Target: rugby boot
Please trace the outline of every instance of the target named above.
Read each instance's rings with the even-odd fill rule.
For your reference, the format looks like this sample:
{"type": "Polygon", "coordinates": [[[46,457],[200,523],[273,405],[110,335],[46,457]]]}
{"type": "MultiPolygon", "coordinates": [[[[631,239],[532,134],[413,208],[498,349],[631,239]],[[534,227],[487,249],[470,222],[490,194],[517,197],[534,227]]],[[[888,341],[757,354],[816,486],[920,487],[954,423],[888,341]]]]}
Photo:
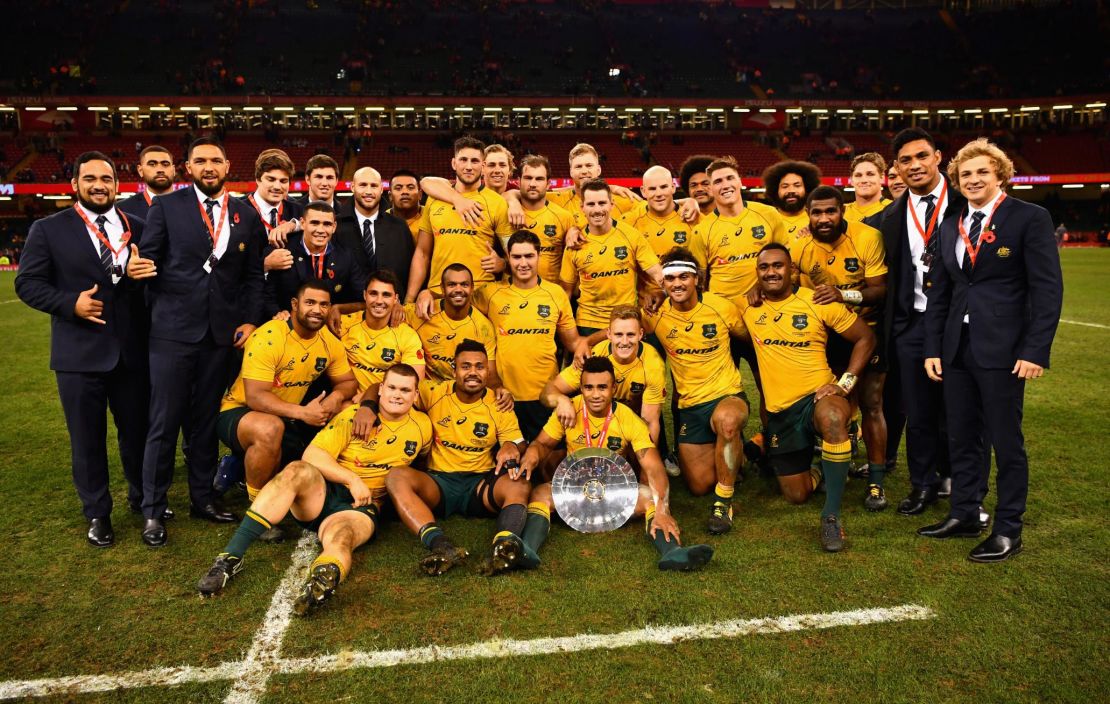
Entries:
{"type": "Polygon", "coordinates": [[[821,541],[823,549],[828,552],[838,552],[842,550],[844,546],[844,532],[839,522],[838,516],[834,514],[830,514],[822,519],[821,528],[821,541]]]}
{"type": "Polygon", "coordinates": [[[493,544],[489,554],[483,560],[479,570],[483,574],[487,576],[493,576],[513,569],[519,565],[524,555],[525,546],[522,540],[514,534],[510,534],[497,539],[493,544]]]}
{"type": "Polygon", "coordinates": [[[730,531],[732,527],[733,517],[733,513],[731,502],[727,504],[716,500],[712,506],[711,513],[707,525],[707,530],[710,535],[721,535],[730,531]]]}
{"type": "Polygon", "coordinates": [[[333,563],[324,563],[314,567],[293,604],[293,613],[299,616],[305,616],[311,611],[318,608],[332,596],[339,585],[341,576],[339,566],[333,563]]]}
{"type": "Polygon", "coordinates": [[[701,544],[688,547],[676,546],[663,555],[658,562],[659,569],[666,571],[694,571],[699,570],[709,563],[713,555],[714,551],[711,546],[701,544]]]}
{"type": "Polygon", "coordinates": [[[868,492],[864,500],[864,506],[869,511],[876,512],[884,510],[888,507],[888,502],[885,496],[884,488],[876,484],[869,484],[868,488],[868,492]]]}
{"type": "Polygon", "coordinates": [[[197,588],[202,597],[210,597],[219,594],[227,583],[243,569],[243,559],[222,553],[216,558],[212,566],[206,574],[199,582],[197,588]]]}
{"type": "Polygon", "coordinates": [[[468,551],[449,542],[445,541],[442,545],[433,550],[420,561],[420,566],[428,576],[438,576],[463,563],[469,555],[468,551]]]}

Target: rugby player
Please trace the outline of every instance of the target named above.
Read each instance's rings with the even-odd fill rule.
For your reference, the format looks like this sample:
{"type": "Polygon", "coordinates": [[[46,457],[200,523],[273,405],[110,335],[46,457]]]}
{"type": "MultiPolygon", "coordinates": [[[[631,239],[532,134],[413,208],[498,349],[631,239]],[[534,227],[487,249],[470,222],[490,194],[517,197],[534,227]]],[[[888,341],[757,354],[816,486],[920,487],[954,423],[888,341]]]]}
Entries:
{"type": "Polygon", "coordinates": [[[419,381],[418,372],[407,364],[396,364],[386,371],[379,397],[378,421],[371,437],[362,441],[352,434],[356,406],[351,406],[334,418],[311,442],[300,461],[292,462],[259,492],[230,541],[198,584],[198,592],[205,597],[217,595],[242,569],[245,552],[260,535],[291,513],[299,525],[318,534],[323,550],[311,565],[309,577],[294,602],[294,613],[303,616],[329,599],[350,571],[353,551],[376,535],[385,496],[386,475],[406,467],[429,450],[433,436],[428,416],[412,409],[419,381]]]}
{"type": "Polygon", "coordinates": [[[389,270],[378,270],[371,275],[364,292],[365,310],[341,316],[341,341],[358,383],[358,400],[373,398],[386,370],[396,363],[407,363],[416,370],[421,380],[425,376],[425,360],[421,340],[414,330],[406,323],[390,326],[392,312],[396,303],[398,283],[396,276],[389,270]]]}
{"type": "Polygon", "coordinates": [[[744,331],[738,310],[732,302],[711,292],[701,293],[697,263],[687,250],[677,247],[663,257],[663,286],[667,299],[656,312],[645,320],[646,331],[654,332],[666,351],[678,396],[678,415],[675,421],[679,466],[691,493],[697,497],[715,491],[707,530],[712,534],[723,534],[732,528],[732,500],[741,454],[741,432],[748,417],[749,409],[740,374],[730,355],[729,346],[730,335],[738,335],[744,331]]]}
{"type": "Polygon", "coordinates": [[[882,193],[883,175],[886,171],[886,163],[882,156],[874,152],[869,152],[855,157],[852,161],[850,182],[854,190],[854,201],[845,205],[844,218],[850,221],[857,222],[881,212],[892,200],[884,198],[882,193]]]}
{"type": "Polygon", "coordinates": [[[821,184],[821,172],[819,168],[807,162],[791,161],[782,161],[767,167],[762,176],[766,199],[774,205],[785,227],[788,239],[803,239],[808,236],[808,217],[805,211],[806,200],[810,192],[821,184]]]}
{"type": "Polygon", "coordinates": [[[422,193],[420,188],[418,175],[411,171],[403,169],[394,172],[389,182],[389,188],[391,207],[386,211],[405,221],[409,228],[415,244],[418,238],[423,209],[421,202],[422,193]]]}
{"type": "Polygon", "coordinates": [[[604,180],[595,180],[582,185],[582,207],[587,219],[584,244],[580,249],[565,251],[560,272],[560,280],[569,297],[577,284],[580,294],[578,302],[577,320],[579,335],[588,336],[606,327],[613,307],[617,305],[635,305],[638,291],[643,290],[646,308],[654,309],[662,296],[655,296],[647,285],[661,286],[661,271],[658,258],[638,231],[612,217],[613,205],[611,190],[604,180]],[[642,278],[646,286],[637,285],[642,278]]]}
{"type": "Polygon", "coordinates": [[[844,548],[844,534],[840,520],[841,502],[848,475],[851,453],[848,427],[851,411],[847,398],[876,347],[876,336],[863,320],[841,303],[816,303],[814,291],[803,287],[793,293],[791,256],[782,243],[769,243],[761,250],[757,262],[763,304],[759,306],[744,305],[742,314],[744,333],[754,339],[764,384],[763,389],[768,415],[769,455],[783,495],[792,504],[804,503],[822,480],[810,467],[815,438],[820,436],[822,452],[821,469],[825,484],[826,496],[821,521],[821,544],[826,551],[837,552],[844,548]],[[838,380],[828,366],[826,351],[829,328],[853,344],[846,372],[838,380]]]}
{"type": "Polygon", "coordinates": [[[523,440],[514,414],[498,409],[493,392],[486,385],[489,363],[485,347],[480,342],[465,339],[455,350],[455,383],[435,385],[425,382],[419,386],[420,404],[431,421],[434,437],[426,472],[404,467],[393,469],[386,480],[386,486],[402,522],[418,537],[429,552],[420,562],[427,575],[439,576],[467,559],[468,552],[451,541],[436,521],[436,515],[446,518],[454,514],[476,517],[497,515],[497,528],[490,551],[483,565],[483,572],[494,574],[517,562],[523,551],[521,539],[526,520],[526,506],[531,489],[529,481],[501,472],[507,462],[519,463],[523,440]]]}
{"type": "MultiPolygon", "coordinates": [[[[301,228],[299,219],[303,211],[303,205],[287,198],[294,169],[293,162],[285,152],[279,149],[267,149],[258,154],[255,164],[256,191],[244,198],[258,213],[267,234],[268,241],[285,243],[291,233],[301,228]]],[[[294,262],[291,252],[286,249],[277,248],[268,254],[264,262],[265,272],[290,269],[294,262]]]]}
{"type": "Polygon", "coordinates": [[[675,189],[672,174],[665,168],[656,164],[643,173],[641,191],[645,201],[623,217],[623,221],[638,231],[658,257],[677,246],[691,249],[700,266],[705,266],[705,253],[700,241],[693,237],[694,225],[684,221],[674,198],[675,189]]]}
{"type": "MultiPolygon", "coordinates": [[[[881,304],[886,294],[886,268],[884,243],[880,232],[860,222],[847,220],[841,191],[830,186],[820,186],[810,194],[807,208],[811,238],[795,244],[791,249],[791,258],[799,272],[800,285],[813,291],[813,301],[820,305],[835,303],[847,304],[874,331],[878,330],[881,304]]],[[[862,430],[867,447],[869,485],[864,507],[872,511],[884,510],[887,505],[883,484],[886,467],[886,424],[883,412],[883,391],[886,374],[886,362],[880,346],[861,373],[851,399],[857,400],[863,416],[862,430]]],[[[834,374],[846,372],[853,346],[839,336],[830,336],[827,343],[828,362],[834,374]]]]}
{"type": "Polygon", "coordinates": [[[896,165],[892,164],[887,171],[887,186],[893,200],[897,200],[907,188],[896,165]]]}
{"type": "Polygon", "coordinates": [[[442,296],[441,279],[443,269],[452,262],[462,262],[472,271],[478,284],[492,281],[505,269],[505,262],[497,252],[495,245],[503,247],[512,230],[507,219],[507,207],[503,198],[482,185],[484,143],[471,137],[462,137],[454,142],[454,155],[451,162],[456,178],[453,186],[440,179],[425,176],[420,186],[429,196],[424,208],[416,250],[411,266],[405,303],[415,302],[425,281],[430,282],[428,287],[436,297],[442,296]],[[482,205],[478,217],[468,216],[465,210],[473,201],[482,205]]]}
{"type": "Polygon", "coordinates": [[[502,195],[508,188],[510,180],[515,169],[513,154],[505,146],[498,144],[492,144],[485,147],[483,151],[483,183],[486,188],[502,195]]]}
{"type": "Polygon", "coordinates": [[[145,185],[143,191],[134,195],[119,203],[118,209],[128,215],[134,215],[145,220],[155,197],[173,192],[173,184],[176,173],[174,159],[168,149],[157,145],[149,145],[140,152],[136,169],[136,173],[145,185]]]}
{"type": "Polygon", "coordinates": [[[710,155],[692,155],[685,160],[679,170],[679,185],[688,198],[694,201],[698,209],[697,215],[702,217],[709,216],[714,210],[714,199],[710,190],[710,182],[705,168],[717,158],[710,155]]]}
{"type": "Polygon", "coordinates": [[[545,156],[529,155],[522,160],[519,190],[519,201],[525,217],[523,228],[535,234],[540,241],[539,277],[553,283],[558,283],[564,251],[564,244],[568,233],[578,231],[571,213],[547,199],[550,175],[550,162],[545,156]]]}
{"type": "MultiPolygon", "coordinates": [[[[613,363],[606,357],[590,357],[583,365],[580,382],[581,394],[572,401],[574,422],[567,427],[558,410],[553,412],[536,440],[530,444],[519,467],[510,470],[510,475],[530,479],[532,473],[561,440],[566,440],[568,454],[589,447],[603,448],[632,460],[634,454],[640,477],[639,495],[633,516],[644,516],[647,536],[659,552],[658,569],[690,571],[705,567],[714,553],[709,545],[681,546],[679,528],[669,509],[669,483],[660,457],[651,440],[647,425],[628,407],[613,400],[617,384],[613,363]]],[[[543,483],[533,491],[528,508],[529,513],[523,535],[524,550],[515,565],[533,569],[540,563],[538,551],[549,531],[552,502],[551,483],[543,483]]]]}
{"type": "Polygon", "coordinates": [[[317,154],[308,159],[305,169],[305,178],[309,186],[308,194],[303,199],[305,204],[316,201],[330,204],[337,213],[342,204],[335,196],[338,185],[339,165],[333,158],[325,154],[317,154]]]}

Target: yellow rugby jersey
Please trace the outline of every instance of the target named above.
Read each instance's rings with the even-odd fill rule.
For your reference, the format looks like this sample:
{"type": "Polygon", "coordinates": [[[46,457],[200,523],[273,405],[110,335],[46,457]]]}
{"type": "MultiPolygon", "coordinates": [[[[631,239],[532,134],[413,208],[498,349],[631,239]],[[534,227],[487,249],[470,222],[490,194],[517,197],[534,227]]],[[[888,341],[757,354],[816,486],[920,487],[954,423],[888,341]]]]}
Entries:
{"type": "Polygon", "coordinates": [[[659,264],[659,260],[640,233],[627,224],[614,220],[612,229],[607,235],[586,234],[586,241],[579,250],[565,250],[559,279],[566,284],[579,284],[577,324],[584,327],[603,328],[608,325],[612,309],[618,305],[638,305],[637,296],[639,273],[659,264]]]}
{"type": "Polygon", "coordinates": [[[799,287],[798,291],[779,303],[765,300],[760,307],[749,307],[744,303],[743,320],[752,338],[756,353],[763,387],[763,401],[768,412],[779,412],[825,385],[837,381],[826,360],[827,326],[840,334],[848,329],[858,317],[842,304],[813,304],[813,290],[799,287]]]}
{"type": "Polygon", "coordinates": [[[307,340],[296,333],[290,321],[270,320],[255,330],[245,345],[242,367],[235,381],[222,400],[220,411],[247,406],[244,379],[270,383],[272,392],[283,401],[300,405],[310,384],[325,372],[334,379],[351,371],[342,343],[325,327],[307,340]]]}
{"type": "Polygon", "coordinates": [[[454,381],[454,356],[457,345],[464,339],[471,339],[485,344],[491,363],[496,357],[496,339],[491,322],[479,311],[472,306],[466,316],[461,320],[452,320],[442,309],[442,299],[434,304],[440,309],[428,320],[423,320],[416,315],[415,303],[404,306],[407,324],[415,330],[422,343],[427,367],[427,378],[437,381],[454,381]]]}
{"type": "Polygon", "coordinates": [[[709,277],[709,291],[733,299],[744,296],[757,283],[756,260],[761,247],[771,242],[788,244],[783,223],[773,208],[757,203],[749,203],[737,217],[725,217],[716,212],[700,221],[695,230],[695,237],[702,241],[698,245],[704,247],[709,277]]]}
{"type": "Polygon", "coordinates": [[[428,287],[436,296],[442,295],[441,278],[443,270],[450,264],[457,262],[465,264],[471,270],[476,284],[493,281],[493,276],[482,269],[480,261],[486,257],[496,237],[504,244],[513,231],[508,221],[507,205],[500,195],[490,189],[480,188],[478,190],[461,194],[467,199],[481,202],[484,207],[484,219],[481,225],[475,227],[465,222],[451,204],[431,198],[424,205],[420,229],[429,233],[434,237],[428,287]]]}
{"type": "Polygon", "coordinates": [[[540,241],[538,271],[540,278],[554,282],[558,281],[563,254],[566,233],[575,225],[573,217],[565,209],[547,199],[543,207],[536,211],[525,210],[525,224],[524,228],[536,234],[540,241]]]}
{"type": "MultiPolygon", "coordinates": [[[[830,285],[842,290],[863,290],[865,278],[885,275],[887,271],[883,238],[879,231],[860,222],[847,222],[847,231],[831,246],[811,237],[792,249],[791,255],[799,273],[801,286],[811,289],[822,284],[830,285]]],[[[877,307],[848,306],[872,325],[877,321],[877,307]]]]}
{"type": "MultiPolygon", "coordinates": [[[[596,448],[600,440],[603,448],[619,454],[629,447],[636,452],[656,447],[651,439],[647,424],[634,412],[624,404],[614,401],[613,406],[613,414],[604,441],[599,437],[605,426],[606,418],[593,418],[586,413],[587,421],[586,426],[590,433],[590,443],[596,448]]],[[[576,417],[576,424],[569,429],[565,429],[553,411],[542,430],[555,441],[566,439],[568,454],[590,446],[587,442],[582,420],[584,399],[577,395],[573,400],[576,417]]]]}
{"type": "MultiPolygon", "coordinates": [[[[627,365],[620,364],[612,352],[611,344],[607,339],[595,344],[591,351],[591,356],[606,357],[613,363],[616,379],[614,399],[628,403],[633,407],[640,407],[640,404],[661,404],[666,397],[666,379],[664,362],[655,349],[649,345],[641,343],[637,357],[627,365]]],[[[579,390],[581,381],[581,371],[572,365],[560,372],[560,377],[574,390],[579,390]]]]}
{"type": "Polygon", "coordinates": [[[858,222],[864,219],[880,212],[893,201],[886,198],[880,198],[879,201],[868,206],[861,208],[855,201],[845,204],[844,219],[853,222],[858,222]]]}
{"type": "Polygon", "coordinates": [[[489,284],[475,291],[474,305],[485,314],[493,325],[497,335],[497,370],[504,387],[509,390],[517,401],[534,401],[538,399],[546,383],[559,372],[556,350],[556,330],[575,329],[570,302],[564,290],[557,285],[540,279],[538,286],[530,289],[521,289],[506,282],[489,284]]]}
{"type": "MultiPolygon", "coordinates": [[[[569,212],[573,218],[576,225],[584,230],[586,226],[586,222],[582,207],[582,198],[573,187],[548,191],[547,198],[569,212]]],[[[613,205],[611,217],[618,220],[636,208],[638,201],[627,197],[611,194],[613,205]]]]}
{"type": "MultiPolygon", "coordinates": [[[[418,240],[418,234],[421,228],[421,224],[423,220],[423,206],[417,208],[416,214],[411,218],[406,218],[404,219],[409,229],[415,244],[418,240]]],[[[390,207],[386,212],[399,217],[390,207]]]]}
{"type": "Polygon", "coordinates": [[[667,353],[679,398],[679,408],[685,408],[740,392],[743,388],[740,373],[730,356],[730,333],[741,334],[745,328],[736,305],[723,297],[710,292],[699,294],[698,302],[691,311],[683,312],[674,309],[670,300],[666,300],[655,315],[644,321],[647,332],[654,331],[667,353]]]}
{"type": "Polygon", "coordinates": [[[804,237],[806,232],[808,232],[809,220],[808,212],[803,208],[800,212],[792,215],[776,209],[778,215],[783,224],[786,234],[788,240],[792,240],[798,237],[804,237]]]}
{"type": "Polygon", "coordinates": [[[701,267],[705,267],[705,252],[700,240],[694,237],[694,231],[697,223],[686,223],[682,218],[678,205],[662,219],[652,212],[646,202],[637,204],[635,209],[624,215],[623,221],[640,232],[657,256],[662,256],[676,246],[680,246],[689,250],[701,267]]]}
{"type": "Polygon", "coordinates": [[[442,472],[479,473],[488,471],[495,466],[494,448],[499,444],[522,441],[523,437],[513,412],[502,412],[497,409],[494,391],[487,389],[483,397],[474,403],[464,404],[454,392],[455,384],[436,384],[421,382],[419,390],[421,404],[431,421],[434,438],[428,463],[428,469],[442,472]]]}
{"type": "Polygon", "coordinates": [[[355,374],[360,392],[381,382],[385,373],[392,365],[402,362],[417,367],[425,366],[424,354],[420,338],[411,327],[403,323],[394,328],[387,326],[379,330],[372,329],[366,323],[363,311],[343,315],[341,319],[342,343],[348,360],[355,374]]]}
{"type": "Polygon", "coordinates": [[[431,446],[433,435],[430,419],[423,413],[413,410],[401,419],[390,421],[378,415],[379,422],[367,440],[361,440],[354,436],[353,429],[354,417],[359,407],[353,404],[335,416],[315,437],[310,444],[320,448],[336,459],[339,465],[357,474],[374,493],[375,500],[385,495],[385,477],[391,468],[411,465],[416,458],[427,453],[431,446]]]}

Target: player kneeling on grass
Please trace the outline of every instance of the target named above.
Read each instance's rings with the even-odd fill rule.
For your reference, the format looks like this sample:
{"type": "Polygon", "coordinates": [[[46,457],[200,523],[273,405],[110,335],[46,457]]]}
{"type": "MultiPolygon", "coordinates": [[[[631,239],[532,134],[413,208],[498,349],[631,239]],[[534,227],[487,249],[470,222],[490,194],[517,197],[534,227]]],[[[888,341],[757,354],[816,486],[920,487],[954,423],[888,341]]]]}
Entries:
{"type": "Polygon", "coordinates": [[[526,504],[532,487],[527,480],[501,473],[507,464],[514,467],[519,461],[522,436],[513,411],[498,409],[496,394],[486,386],[489,363],[485,345],[466,338],[456,346],[454,362],[454,383],[435,384],[425,381],[420,386],[420,400],[431,421],[435,438],[427,464],[428,472],[401,467],[390,473],[385,485],[401,519],[431,553],[421,559],[421,566],[428,575],[440,575],[464,561],[469,553],[451,541],[435,520],[436,515],[446,518],[453,514],[475,517],[497,516],[497,527],[490,552],[482,566],[485,573],[496,574],[517,563],[523,551],[521,537],[526,519],[526,504]]]}
{"type": "MultiPolygon", "coordinates": [[[[527,478],[559,441],[565,438],[568,455],[586,447],[600,447],[627,457],[634,452],[641,479],[639,496],[633,516],[645,516],[647,535],[661,555],[658,565],[661,570],[696,570],[709,563],[714,551],[709,545],[681,546],[679,528],[669,509],[669,482],[659,454],[651,441],[647,424],[625,405],[614,401],[616,378],[612,361],[606,357],[589,357],[583,365],[580,382],[581,394],[573,399],[573,413],[558,409],[553,413],[537,438],[529,447],[519,467],[509,471],[527,478]]],[[[551,483],[537,486],[532,495],[528,521],[523,538],[529,562],[520,566],[533,567],[540,563],[536,553],[548,534],[550,511],[553,505],[551,483]]]]}
{"type": "Polygon", "coordinates": [[[433,438],[428,416],[413,409],[419,380],[416,370],[406,364],[396,364],[386,372],[379,389],[379,410],[373,428],[364,441],[353,434],[357,406],[350,406],[333,419],[311,442],[300,461],[292,462],[261,489],[230,542],[197,586],[201,596],[215,596],[242,569],[244,553],[256,539],[290,512],[301,527],[318,532],[323,551],[311,566],[308,579],[294,603],[294,612],[302,616],[328,599],[350,570],[353,550],[369,541],[376,532],[380,510],[386,498],[386,474],[403,469],[420,455],[426,454],[433,438]]]}
{"type": "Polygon", "coordinates": [[[785,499],[798,505],[809,498],[822,477],[809,469],[815,438],[821,437],[821,468],[827,488],[821,522],[821,539],[824,550],[835,553],[843,548],[844,537],[839,518],[851,454],[848,430],[851,412],[847,398],[875,349],[876,336],[863,320],[841,303],[816,304],[813,289],[802,287],[792,290],[791,276],[793,268],[789,251],[780,243],[770,243],[759,251],[756,267],[762,302],[760,306],[749,306],[742,300],[742,318],[747,331],[740,336],[752,338],[762,376],[765,407],[768,411],[769,455],[785,499]],[[838,381],[828,366],[826,350],[830,329],[852,345],[846,373],[838,381]]]}

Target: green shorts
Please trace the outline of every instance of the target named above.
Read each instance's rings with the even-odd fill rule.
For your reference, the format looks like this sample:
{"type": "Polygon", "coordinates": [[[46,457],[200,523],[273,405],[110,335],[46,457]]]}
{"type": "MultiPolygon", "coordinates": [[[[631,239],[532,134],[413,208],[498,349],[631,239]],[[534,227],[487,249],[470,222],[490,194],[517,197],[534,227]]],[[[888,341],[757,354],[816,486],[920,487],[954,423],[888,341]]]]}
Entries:
{"type": "MultiPolygon", "coordinates": [[[[826,357],[830,367],[834,374],[839,377],[843,372],[847,370],[854,345],[835,333],[830,333],[826,345],[826,357]]],[[[865,367],[864,372],[883,373],[888,370],[887,360],[882,352],[882,345],[879,344],[865,367]]]]}
{"type": "Polygon", "coordinates": [[[484,472],[446,472],[428,471],[429,475],[437,485],[441,494],[440,500],[433,512],[444,518],[457,514],[469,517],[488,517],[496,515],[485,507],[484,499],[493,505],[493,488],[497,479],[492,470],[484,472]]]}
{"type": "Polygon", "coordinates": [[[541,402],[537,401],[515,401],[513,411],[516,416],[523,439],[528,442],[534,441],[552,414],[553,410],[544,406],[541,402]]]}
{"type": "Polygon", "coordinates": [[[710,422],[716,407],[723,399],[733,397],[741,399],[750,411],[750,404],[744,391],[738,393],[724,396],[685,408],[679,408],[676,426],[676,440],[678,444],[711,444],[716,442],[716,434],[713,430],[710,422]]]}
{"type": "Polygon", "coordinates": [[[819,436],[813,424],[815,405],[815,394],[809,394],[782,411],[768,413],[769,457],[777,475],[786,476],[808,471],[813,454],[814,443],[819,436]]]}
{"type": "Polygon", "coordinates": [[[578,325],[577,328],[579,335],[584,338],[588,337],[599,331],[605,328],[590,327],[578,325]]]}
{"type": "MultiPolygon", "coordinates": [[[[279,466],[283,467],[290,462],[300,460],[305,450],[314,438],[319,429],[309,426],[303,422],[289,419],[283,419],[283,433],[281,443],[281,460],[279,466]]],[[[217,436],[236,456],[241,457],[245,454],[245,450],[238,441],[237,428],[243,417],[252,410],[248,407],[237,407],[220,412],[217,417],[217,436]]]]}
{"type": "Polygon", "coordinates": [[[375,535],[379,519],[380,507],[373,503],[358,507],[353,506],[353,498],[346,486],[325,480],[326,490],[323,506],[319,514],[310,521],[304,521],[294,518],[298,524],[304,529],[316,532],[325,519],[334,514],[343,511],[353,511],[368,516],[375,524],[375,535]]]}

